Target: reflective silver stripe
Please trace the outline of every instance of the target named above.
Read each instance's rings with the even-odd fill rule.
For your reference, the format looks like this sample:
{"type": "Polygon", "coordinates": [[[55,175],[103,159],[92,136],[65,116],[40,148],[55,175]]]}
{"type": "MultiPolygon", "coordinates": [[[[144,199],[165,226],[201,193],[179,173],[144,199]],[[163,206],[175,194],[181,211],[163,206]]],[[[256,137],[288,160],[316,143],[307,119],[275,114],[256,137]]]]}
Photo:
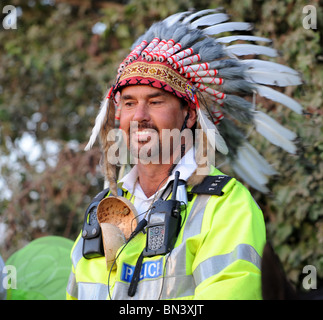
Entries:
{"type": "Polygon", "coordinates": [[[108,297],[108,286],[104,284],[100,283],[95,283],[79,282],[78,285],[78,299],[83,300],[106,300],[108,297]]]}
{"type": "Polygon", "coordinates": [[[121,300],[125,299],[136,300],[148,300],[167,299],[180,298],[194,295],[195,283],[192,275],[177,276],[175,277],[170,277],[160,278],[152,280],[146,280],[139,282],[138,287],[136,293],[132,298],[128,296],[129,283],[117,282],[115,285],[114,294],[112,299],[121,300]]]}
{"type": "Polygon", "coordinates": [[[75,268],[83,256],[82,252],[84,240],[81,236],[73,249],[71,257],[72,263],[74,267],[75,268]]]}
{"type": "Polygon", "coordinates": [[[162,291],[161,299],[165,299],[182,298],[189,296],[193,296],[194,294],[196,284],[192,275],[185,275],[179,276],[175,275],[177,276],[175,277],[164,278],[163,293],[162,291]]]}
{"type": "Polygon", "coordinates": [[[166,257],[167,264],[166,265],[166,275],[169,276],[173,276],[177,275],[181,276],[187,274],[186,269],[186,244],[187,243],[183,242],[182,243],[171,251],[166,257]]]}
{"type": "Polygon", "coordinates": [[[69,295],[75,298],[78,298],[78,286],[76,282],[75,274],[71,271],[68,282],[66,290],[69,295]]]}
{"type": "Polygon", "coordinates": [[[130,284],[128,283],[121,282],[117,281],[114,288],[113,293],[112,299],[115,300],[122,300],[126,299],[133,300],[157,300],[159,297],[163,278],[159,278],[157,279],[144,281],[140,281],[137,288],[136,293],[133,297],[128,296],[128,291],[130,284]]]}
{"type": "Polygon", "coordinates": [[[196,285],[198,285],[205,280],[210,277],[220,272],[225,268],[234,262],[238,260],[244,260],[248,261],[254,265],[260,270],[261,264],[261,258],[255,249],[251,245],[245,244],[239,244],[233,251],[227,254],[219,255],[211,257],[199,264],[197,268],[195,269],[193,273],[196,285]]]}
{"type": "Polygon", "coordinates": [[[185,224],[185,227],[183,235],[183,240],[181,241],[185,242],[188,238],[195,236],[201,232],[202,223],[205,209],[208,202],[211,196],[209,195],[198,195],[195,200],[191,209],[189,215],[185,224]]]}

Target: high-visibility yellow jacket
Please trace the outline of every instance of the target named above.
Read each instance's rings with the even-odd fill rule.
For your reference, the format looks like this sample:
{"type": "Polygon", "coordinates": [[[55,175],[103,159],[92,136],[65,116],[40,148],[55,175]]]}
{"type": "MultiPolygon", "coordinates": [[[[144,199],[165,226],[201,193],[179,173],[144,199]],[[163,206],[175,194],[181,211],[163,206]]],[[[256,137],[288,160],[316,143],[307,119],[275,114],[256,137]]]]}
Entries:
{"type": "MultiPolygon", "coordinates": [[[[150,257],[144,257],[136,293],[132,298],[128,296],[128,290],[137,260],[146,245],[146,233],[140,232],[123,249],[116,261],[117,268],[110,273],[107,269],[104,257],[85,259],[82,255],[83,238],[80,234],[75,243],[71,253],[72,263],[72,270],[67,289],[67,299],[206,299],[261,299],[261,276],[260,267],[262,251],[266,240],[264,219],[261,211],[246,188],[233,177],[222,190],[223,195],[193,194],[193,198],[188,204],[186,212],[182,212],[182,217],[186,216],[173,250],[169,254],[150,257]]],[[[214,170],[213,175],[221,174],[219,170],[214,170]]],[[[192,187],[187,187],[188,193],[192,187]]],[[[126,197],[131,198],[129,192],[126,197]]]]}

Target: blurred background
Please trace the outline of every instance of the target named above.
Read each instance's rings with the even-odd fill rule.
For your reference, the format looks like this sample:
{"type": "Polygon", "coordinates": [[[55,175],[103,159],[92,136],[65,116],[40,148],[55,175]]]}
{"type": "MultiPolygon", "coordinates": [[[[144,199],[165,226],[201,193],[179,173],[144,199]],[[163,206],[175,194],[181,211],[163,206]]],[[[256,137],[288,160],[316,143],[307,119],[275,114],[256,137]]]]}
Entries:
{"type": "Polygon", "coordinates": [[[128,53],[133,41],[139,36],[154,22],[179,11],[224,7],[235,21],[249,21],[255,24],[255,34],[270,38],[274,41],[273,46],[281,51],[281,56],[274,61],[291,66],[303,74],[304,86],[297,88],[286,88],[285,93],[292,96],[304,106],[306,114],[298,115],[279,105],[266,101],[261,101],[261,105],[281,123],[294,130],[299,137],[297,155],[291,155],[255,136],[256,147],[281,174],[270,181],[270,194],[263,194],[249,188],[264,213],[268,232],[268,236],[281,259],[290,279],[299,287],[304,276],[301,269],[308,264],[316,266],[319,279],[323,279],[323,107],[323,1],[287,0],[264,1],[260,0],[134,0],[112,1],[80,0],[13,0],[0,2],[1,21],[0,28],[0,254],[5,261],[15,252],[33,240],[46,235],[62,236],[74,240],[80,231],[85,211],[90,201],[103,187],[103,177],[100,168],[100,151],[97,143],[89,153],[83,151],[91,132],[101,99],[109,83],[114,80],[119,64],[128,53]],[[16,29],[4,29],[4,21],[8,14],[1,10],[7,5],[13,5],[17,10],[16,29]],[[303,8],[310,3],[315,9],[317,24],[316,28],[305,28],[303,8]]]}

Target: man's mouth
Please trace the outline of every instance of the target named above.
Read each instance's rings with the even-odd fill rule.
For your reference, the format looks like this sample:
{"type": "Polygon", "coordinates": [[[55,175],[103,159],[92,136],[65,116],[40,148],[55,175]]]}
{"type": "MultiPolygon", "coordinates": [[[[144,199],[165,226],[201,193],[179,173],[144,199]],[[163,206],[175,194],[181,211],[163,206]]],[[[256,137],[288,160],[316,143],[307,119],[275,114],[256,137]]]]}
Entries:
{"type": "Polygon", "coordinates": [[[147,130],[143,130],[145,131],[138,131],[134,132],[135,136],[135,139],[140,142],[146,142],[150,140],[151,138],[152,132],[147,130]]]}
{"type": "Polygon", "coordinates": [[[150,129],[146,128],[144,129],[131,131],[132,140],[133,140],[140,143],[146,143],[152,140],[154,136],[158,136],[158,132],[154,129],[148,128],[150,129]]]}

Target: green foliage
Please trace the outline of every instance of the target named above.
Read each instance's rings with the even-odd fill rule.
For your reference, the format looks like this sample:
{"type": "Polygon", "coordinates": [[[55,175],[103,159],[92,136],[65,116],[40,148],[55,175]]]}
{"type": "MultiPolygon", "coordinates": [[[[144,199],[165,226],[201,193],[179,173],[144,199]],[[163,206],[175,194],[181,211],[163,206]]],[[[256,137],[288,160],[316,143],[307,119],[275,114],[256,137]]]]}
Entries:
{"type": "Polygon", "coordinates": [[[1,200],[0,222],[5,222],[9,228],[2,245],[1,254],[7,256],[28,241],[40,235],[49,234],[64,235],[74,240],[79,230],[88,201],[102,188],[102,178],[98,167],[100,156],[97,148],[88,154],[81,151],[90,134],[100,102],[108,83],[114,79],[119,64],[133,42],[153,22],[164,18],[170,14],[191,8],[202,9],[224,6],[235,21],[250,21],[255,23],[255,34],[273,38],[275,47],[283,53],[277,62],[289,65],[303,74],[304,84],[301,88],[288,88],[285,93],[292,95],[302,103],[306,112],[305,116],[296,115],[282,106],[260,101],[279,121],[295,131],[299,137],[299,155],[289,155],[266,143],[257,136],[253,137],[259,149],[281,174],[271,181],[272,195],[263,195],[252,189],[253,195],[264,211],[269,237],[282,260],[289,276],[299,286],[301,282],[303,265],[310,264],[316,266],[319,277],[323,280],[323,210],[323,144],[322,123],[323,53],[323,12],[318,0],[310,2],[317,8],[318,30],[308,30],[303,27],[303,6],[310,4],[304,0],[273,1],[253,0],[212,1],[208,0],[167,0],[98,1],[59,1],[53,6],[45,5],[40,1],[15,0],[10,3],[20,7],[23,13],[18,19],[18,30],[0,30],[0,138],[1,158],[14,151],[19,152],[18,142],[24,132],[28,132],[37,139],[42,148],[41,158],[45,167],[39,170],[39,162],[31,163],[20,152],[16,159],[20,167],[2,163],[1,174],[13,191],[14,197],[9,201],[5,199],[1,200]],[[46,160],[46,144],[49,140],[57,142],[61,147],[60,155],[54,165],[46,160]],[[92,34],[92,27],[98,22],[103,22],[107,28],[102,35],[92,34]],[[71,150],[69,141],[77,141],[79,148],[76,152],[71,150]]]}

